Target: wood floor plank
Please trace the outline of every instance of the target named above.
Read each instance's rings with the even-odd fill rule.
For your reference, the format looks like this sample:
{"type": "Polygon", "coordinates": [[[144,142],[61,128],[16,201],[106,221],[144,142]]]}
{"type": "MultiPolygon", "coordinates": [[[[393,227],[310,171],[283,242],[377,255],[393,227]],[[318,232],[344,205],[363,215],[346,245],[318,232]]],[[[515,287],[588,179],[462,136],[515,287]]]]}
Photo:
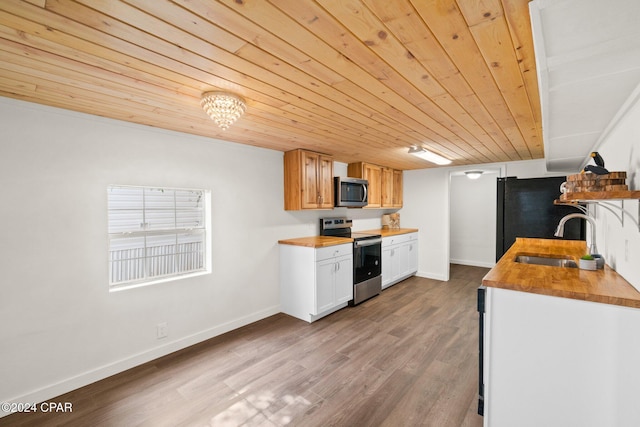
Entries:
{"type": "Polygon", "coordinates": [[[65,414],[14,414],[0,419],[1,426],[246,426],[276,427],[289,426],[438,426],[481,427],[482,419],[477,413],[477,332],[476,290],[488,268],[452,265],[449,282],[413,277],[383,291],[380,295],[355,307],[349,307],[310,324],[283,314],[276,315],[58,397],[51,401],[73,403],[73,412],[65,414]]]}

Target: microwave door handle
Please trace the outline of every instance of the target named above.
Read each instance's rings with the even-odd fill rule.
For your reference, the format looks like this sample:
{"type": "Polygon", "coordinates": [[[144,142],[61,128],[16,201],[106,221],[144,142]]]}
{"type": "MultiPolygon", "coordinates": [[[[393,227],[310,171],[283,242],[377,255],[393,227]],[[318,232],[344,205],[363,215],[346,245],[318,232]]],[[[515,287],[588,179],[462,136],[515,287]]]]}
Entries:
{"type": "Polygon", "coordinates": [[[363,184],[362,183],[364,191],[364,195],[362,201],[363,202],[365,202],[367,199],[367,185],[363,184]]]}

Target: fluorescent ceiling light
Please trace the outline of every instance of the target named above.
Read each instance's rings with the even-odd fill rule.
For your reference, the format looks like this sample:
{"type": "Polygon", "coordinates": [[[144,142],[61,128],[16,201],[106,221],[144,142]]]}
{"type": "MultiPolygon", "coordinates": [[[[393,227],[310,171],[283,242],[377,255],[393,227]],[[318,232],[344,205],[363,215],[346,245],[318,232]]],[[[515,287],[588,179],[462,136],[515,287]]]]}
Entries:
{"type": "Polygon", "coordinates": [[[465,171],[465,175],[470,179],[475,179],[473,180],[480,178],[480,177],[483,173],[483,171],[479,170],[474,170],[472,171],[465,171]]]}
{"type": "Polygon", "coordinates": [[[440,165],[449,165],[452,161],[437,154],[431,152],[421,147],[413,146],[409,149],[409,153],[428,161],[440,165]]]}

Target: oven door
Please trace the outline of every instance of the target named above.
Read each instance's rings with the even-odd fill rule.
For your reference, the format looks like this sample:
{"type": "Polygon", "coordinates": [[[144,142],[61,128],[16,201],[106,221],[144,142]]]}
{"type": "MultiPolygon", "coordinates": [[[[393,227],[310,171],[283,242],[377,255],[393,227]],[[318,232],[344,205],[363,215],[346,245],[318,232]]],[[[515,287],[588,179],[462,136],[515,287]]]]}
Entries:
{"type": "Polygon", "coordinates": [[[354,243],[354,284],[357,284],[381,275],[381,245],[382,239],[376,238],[377,239],[356,240],[354,243]]]}

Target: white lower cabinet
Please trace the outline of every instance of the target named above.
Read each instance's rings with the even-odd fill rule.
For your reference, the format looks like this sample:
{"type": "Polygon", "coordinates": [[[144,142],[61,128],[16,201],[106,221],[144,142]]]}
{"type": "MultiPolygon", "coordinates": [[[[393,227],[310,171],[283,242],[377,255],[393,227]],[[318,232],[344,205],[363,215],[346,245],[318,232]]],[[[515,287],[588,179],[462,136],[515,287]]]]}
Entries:
{"type": "Polygon", "coordinates": [[[383,289],[401,281],[415,274],[418,269],[418,233],[408,233],[399,235],[384,237],[382,240],[382,287],[383,289]]]}
{"type": "Polygon", "coordinates": [[[353,297],[353,250],[351,244],[345,244],[319,248],[280,244],[280,266],[281,284],[280,291],[281,311],[285,313],[308,322],[312,322],[346,306],[353,297]]]}
{"type": "MultiPolygon", "coordinates": [[[[640,418],[640,370],[638,362],[640,358],[640,309],[600,303],[487,287],[485,302],[484,339],[484,427],[491,427],[566,427],[638,426],[640,418]]],[[[592,272],[580,272],[586,276],[592,272]]]]}
{"type": "Polygon", "coordinates": [[[322,261],[316,263],[316,270],[317,274],[315,287],[316,291],[316,300],[315,309],[313,314],[320,314],[340,304],[350,301],[353,297],[353,283],[352,256],[343,256],[336,258],[332,258],[322,261]]]}

